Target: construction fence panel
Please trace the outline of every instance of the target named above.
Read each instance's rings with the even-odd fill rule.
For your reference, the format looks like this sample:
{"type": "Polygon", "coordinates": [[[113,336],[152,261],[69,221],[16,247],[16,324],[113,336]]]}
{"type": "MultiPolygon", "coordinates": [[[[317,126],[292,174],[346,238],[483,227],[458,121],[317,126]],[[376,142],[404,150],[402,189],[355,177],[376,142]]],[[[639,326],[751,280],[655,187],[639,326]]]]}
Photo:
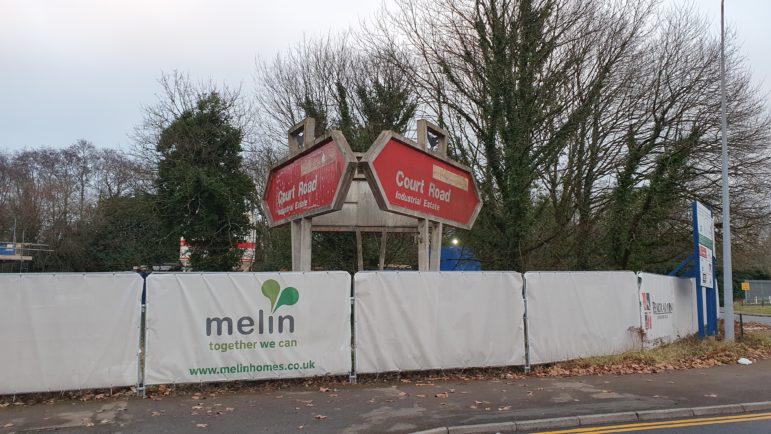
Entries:
{"type": "Polygon", "coordinates": [[[639,272],[640,304],[641,323],[644,331],[644,343],[647,348],[670,342],[694,334],[698,331],[697,311],[695,279],[660,275],[639,272]]]}
{"type": "Polygon", "coordinates": [[[141,308],[142,278],[136,274],[89,273],[35,274],[0,274],[0,355],[0,394],[11,394],[128,386],[137,384],[141,308]]]}
{"type": "Polygon", "coordinates": [[[527,303],[528,339],[531,364],[540,364],[593,356],[608,355],[641,348],[641,336],[638,288],[636,273],[627,271],[604,272],[525,272],[525,291],[527,303]]]}
{"type": "Polygon", "coordinates": [[[351,351],[351,276],[345,272],[311,272],[307,273],[197,273],[153,274],[147,278],[146,346],[145,384],[189,383],[238,380],[270,379],[349,374],[352,366],[351,351]]]}
{"type": "Polygon", "coordinates": [[[355,275],[355,337],[356,373],[366,373],[518,365],[525,364],[523,283],[521,274],[513,272],[360,272],[355,275]]]}

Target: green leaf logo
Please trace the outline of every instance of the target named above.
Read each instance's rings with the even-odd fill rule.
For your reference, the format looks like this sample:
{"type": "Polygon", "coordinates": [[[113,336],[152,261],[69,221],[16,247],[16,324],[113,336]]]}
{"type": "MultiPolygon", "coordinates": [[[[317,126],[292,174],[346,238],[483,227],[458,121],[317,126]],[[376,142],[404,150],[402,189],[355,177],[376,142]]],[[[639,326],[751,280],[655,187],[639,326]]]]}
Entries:
{"type": "Polygon", "coordinates": [[[271,313],[275,312],[280,306],[288,306],[296,304],[299,299],[299,291],[293,287],[287,287],[281,290],[278,282],[272,279],[269,279],[263,283],[261,289],[264,296],[270,300],[271,304],[271,313]]]}
{"type": "Polygon", "coordinates": [[[287,306],[296,304],[299,299],[299,293],[297,289],[293,287],[287,287],[282,291],[277,303],[273,311],[277,310],[280,306],[287,305],[287,306]]]}
{"type": "Polygon", "coordinates": [[[280,286],[278,282],[271,279],[264,282],[261,288],[263,295],[269,299],[271,303],[271,311],[275,310],[276,301],[278,297],[280,290],[280,286]]]}

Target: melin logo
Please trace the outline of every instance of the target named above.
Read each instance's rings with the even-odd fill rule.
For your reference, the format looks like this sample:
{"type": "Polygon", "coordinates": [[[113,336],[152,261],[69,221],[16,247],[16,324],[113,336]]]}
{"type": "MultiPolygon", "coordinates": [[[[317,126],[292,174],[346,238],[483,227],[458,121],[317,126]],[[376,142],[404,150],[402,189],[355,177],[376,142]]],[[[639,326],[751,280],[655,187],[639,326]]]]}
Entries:
{"type": "Polygon", "coordinates": [[[288,306],[296,304],[299,300],[299,293],[297,289],[293,287],[287,287],[282,290],[278,282],[272,279],[269,279],[263,283],[261,288],[263,295],[269,299],[271,303],[271,313],[275,313],[278,308],[285,305],[288,306]]]}
{"type": "Polygon", "coordinates": [[[264,281],[261,287],[261,292],[270,302],[270,310],[267,316],[262,309],[258,310],[256,317],[248,316],[241,317],[236,320],[228,316],[206,318],[205,331],[207,336],[214,334],[220,337],[224,334],[231,335],[236,331],[243,335],[249,335],[253,333],[261,334],[286,333],[294,333],[294,317],[290,315],[279,315],[274,319],[273,315],[280,307],[295,305],[299,300],[299,291],[293,287],[286,287],[282,289],[279,283],[272,279],[264,281]]]}

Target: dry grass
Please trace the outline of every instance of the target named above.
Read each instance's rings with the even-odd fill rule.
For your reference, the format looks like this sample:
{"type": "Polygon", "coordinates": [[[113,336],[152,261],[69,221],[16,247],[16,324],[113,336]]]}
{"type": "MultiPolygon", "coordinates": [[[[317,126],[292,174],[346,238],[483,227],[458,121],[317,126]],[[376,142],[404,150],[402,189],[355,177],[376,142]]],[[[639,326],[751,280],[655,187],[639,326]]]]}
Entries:
{"type": "Polygon", "coordinates": [[[771,358],[771,329],[763,326],[755,326],[753,331],[745,333],[744,338],[731,343],[718,339],[710,338],[703,340],[691,337],[652,349],[628,352],[615,355],[574,360],[535,368],[534,376],[561,376],[646,373],[655,373],[673,370],[710,367],[719,365],[736,364],[738,359],[744,357],[754,361],[771,358]]]}

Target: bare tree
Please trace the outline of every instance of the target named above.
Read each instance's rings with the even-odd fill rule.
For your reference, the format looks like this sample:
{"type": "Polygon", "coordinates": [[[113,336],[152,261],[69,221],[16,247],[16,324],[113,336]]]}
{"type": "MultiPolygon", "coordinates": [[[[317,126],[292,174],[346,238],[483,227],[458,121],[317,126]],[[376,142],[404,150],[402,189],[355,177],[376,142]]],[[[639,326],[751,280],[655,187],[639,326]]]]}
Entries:
{"type": "Polygon", "coordinates": [[[156,94],[157,99],[155,103],[144,107],[144,116],[142,122],[136,126],[132,135],[133,144],[132,155],[141,166],[135,168],[138,182],[151,192],[159,157],[156,147],[159,142],[161,133],[176,119],[184,113],[195,108],[197,102],[214,93],[218,94],[227,110],[231,123],[244,132],[243,140],[244,144],[254,143],[256,139],[256,127],[258,120],[251,100],[243,97],[240,87],[232,88],[224,84],[219,85],[212,81],[194,82],[189,75],[175,70],[169,74],[164,73],[158,81],[161,87],[160,93],[156,94]]]}
{"type": "MultiPolygon", "coordinates": [[[[387,57],[391,65],[416,82],[425,111],[434,113],[451,132],[453,153],[476,169],[486,204],[474,230],[465,236],[489,268],[533,268],[655,267],[686,255],[689,201],[692,197],[712,205],[719,203],[718,43],[703,20],[686,8],[663,10],[653,2],[586,0],[516,0],[444,1],[401,0],[396,11],[388,11],[368,29],[368,44],[384,53],[398,46],[407,58],[387,57]]],[[[733,194],[739,238],[749,243],[768,223],[768,203],[758,196],[769,192],[768,116],[752,85],[738,52],[732,47],[728,57],[733,194]]]]}

